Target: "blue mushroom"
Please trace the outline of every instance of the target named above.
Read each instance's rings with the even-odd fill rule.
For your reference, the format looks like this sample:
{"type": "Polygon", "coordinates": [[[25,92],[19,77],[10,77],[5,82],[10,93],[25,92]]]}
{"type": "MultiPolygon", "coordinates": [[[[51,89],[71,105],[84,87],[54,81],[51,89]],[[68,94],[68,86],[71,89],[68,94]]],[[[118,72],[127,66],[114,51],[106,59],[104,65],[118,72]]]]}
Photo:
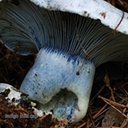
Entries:
{"type": "Polygon", "coordinates": [[[9,49],[13,51],[18,54],[24,55],[26,56],[30,54],[37,54],[34,65],[30,69],[23,81],[20,88],[21,91],[29,95],[30,98],[39,102],[39,107],[45,112],[52,112],[55,117],[61,118],[65,118],[73,122],[81,120],[86,114],[87,110],[92,86],[95,73],[95,68],[104,63],[110,61],[118,61],[127,60],[128,54],[128,36],[119,32],[115,32],[111,29],[100,22],[100,20],[95,20],[88,17],[84,17],[73,13],[58,11],[60,10],[49,10],[38,6],[28,0],[3,0],[0,4],[0,38],[3,44],[9,49]]]}

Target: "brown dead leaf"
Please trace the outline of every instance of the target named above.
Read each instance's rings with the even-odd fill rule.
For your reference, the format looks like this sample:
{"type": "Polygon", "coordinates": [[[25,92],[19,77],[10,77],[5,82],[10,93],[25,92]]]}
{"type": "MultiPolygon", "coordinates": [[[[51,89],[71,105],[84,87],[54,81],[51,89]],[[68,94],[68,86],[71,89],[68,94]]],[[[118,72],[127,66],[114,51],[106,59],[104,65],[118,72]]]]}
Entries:
{"type": "Polygon", "coordinates": [[[122,125],[120,124],[122,124],[124,120],[124,116],[114,109],[110,107],[110,108],[106,113],[104,119],[102,121],[102,127],[110,127],[114,126],[118,127],[122,125]]]}

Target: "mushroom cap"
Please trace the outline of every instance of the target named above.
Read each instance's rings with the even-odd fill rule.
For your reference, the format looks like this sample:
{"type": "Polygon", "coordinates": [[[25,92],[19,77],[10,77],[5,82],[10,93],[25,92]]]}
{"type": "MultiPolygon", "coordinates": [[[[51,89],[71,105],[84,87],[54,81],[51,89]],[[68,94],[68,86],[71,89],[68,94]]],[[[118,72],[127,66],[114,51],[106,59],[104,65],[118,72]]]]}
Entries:
{"type": "Polygon", "coordinates": [[[61,10],[59,11],[74,13],[80,15],[84,17],[90,17],[91,19],[95,19],[95,20],[99,19],[103,25],[107,26],[114,30],[115,29],[120,32],[126,34],[128,34],[128,27],[127,29],[128,23],[128,13],[125,12],[115,7],[109,3],[104,0],[70,0],[71,1],[67,0],[63,1],[64,0],[31,0],[32,2],[41,7],[48,8],[46,9],[53,10],[61,10]]]}
{"type": "Polygon", "coordinates": [[[11,50],[15,51],[15,52],[20,54],[25,55],[36,53],[42,48],[61,50],[59,51],[64,52],[74,55],[79,55],[84,58],[85,58],[94,62],[96,66],[97,66],[107,61],[114,60],[118,60],[127,59],[127,41],[128,35],[127,37],[128,30],[126,26],[128,25],[128,21],[127,20],[128,14],[124,12],[124,16],[122,21],[118,27],[117,26],[121,19],[123,14],[123,12],[104,1],[98,0],[90,0],[89,2],[85,0],[75,1],[71,0],[69,3],[67,0],[64,2],[61,0],[50,0],[52,1],[44,0],[30,0],[33,2],[23,0],[15,2],[11,1],[7,2],[3,0],[0,4],[1,11],[0,14],[0,34],[2,42],[11,50]],[[120,32],[114,32],[118,30],[120,32]],[[31,3],[34,2],[35,4],[31,3]]]}

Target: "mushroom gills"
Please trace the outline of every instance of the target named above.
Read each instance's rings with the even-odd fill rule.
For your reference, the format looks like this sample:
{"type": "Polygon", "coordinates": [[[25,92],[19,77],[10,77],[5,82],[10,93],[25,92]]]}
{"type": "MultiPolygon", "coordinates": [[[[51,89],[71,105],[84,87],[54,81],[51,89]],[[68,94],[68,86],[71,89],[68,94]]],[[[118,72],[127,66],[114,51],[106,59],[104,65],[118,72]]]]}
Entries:
{"type": "Polygon", "coordinates": [[[84,117],[86,113],[87,109],[94,76],[95,71],[95,67],[99,66],[99,65],[108,61],[118,61],[127,60],[128,56],[128,46],[127,39],[128,41],[128,36],[124,35],[119,32],[117,33],[109,28],[105,26],[98,20],[94,20],[87,17],[83,17],[76,14],[57,11],[53,11],[49,10],[39,7],[32,3],[28,0],[20,0],[16,2],[12,0],[3,0],[0,4],[0,38],[2,42],[6,47],[15,52],[22,55],[37,54],[36,58],[35,63],[26,76],[22,84],[20,90],[28,94],[34,100],[36,100],[42,104],[43,104],[42,108],[47,109],[55,108],[54,112],[58,116],[64,115],[64,117],[69,118],[73,121],[78,121],[84,117]],[[60,96],[60,100],[66,99],[65,103],[60,104],[56,104],[56,100],[57,102],[60,96]],[[66,88],[66,96],[63,96],[60,92],[65,92],[66,88]],[[70,108],[66,110],[65,115],[64,113],[65,108],[70,108]],[[68,100],[68,98],[71,94],[71,96],[68,100]]]}
{"type": "Polygon", "coordinates": [[[127,45],[128,45],[127,41],[128,37],[120,32],[117,33],[111,29],[105,26],[98,20],[94,20],[87,17],[83,17],[76,14],[58,11],[53,11],[42,8],[37,6],[28,0],[28,1],[24,0],[16,2],[3,0],[0,4],[0,10],[1,8],[0,15],[0,37],[4,45],[13,51],[19,54],[24,55],[32,54],[37,53],[41,48],[52,49],[56,49],[60,51],[68,53],[72,55],[78,55],[93,62],[96,66],[96,67],[103,63],[114,60],[119,61],[127,58],[127,45]]]}

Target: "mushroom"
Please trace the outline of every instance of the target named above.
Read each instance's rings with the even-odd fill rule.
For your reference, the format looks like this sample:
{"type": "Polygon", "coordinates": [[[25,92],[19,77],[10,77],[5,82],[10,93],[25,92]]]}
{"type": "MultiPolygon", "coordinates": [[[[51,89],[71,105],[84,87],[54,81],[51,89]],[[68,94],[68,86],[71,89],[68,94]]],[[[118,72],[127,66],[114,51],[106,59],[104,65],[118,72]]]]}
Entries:
{"type": "Polygon", "coordinates": [[[37,54],[34,64],[27,74],[22,83],[20,89],[23,92],[29,95],[30,98],[39,102],[39,107],[42,111],[46,112],[51,111],[55,117],[61,118],[65,118],[73,122],[81,120],[86,114],[88,106],[93,80],[95,73],[95,68],[104,63],[110,61],[123,61],[127,60],[128,54],[128,35],[127,37],[128,31],[128,14],[114,7],[108,3],[102,0],[64,0],[66,1],[58,0],[2,0],[0,4],[0,35],[1,41],[6,47],[15,52],[22,55],[37,54]]]}

